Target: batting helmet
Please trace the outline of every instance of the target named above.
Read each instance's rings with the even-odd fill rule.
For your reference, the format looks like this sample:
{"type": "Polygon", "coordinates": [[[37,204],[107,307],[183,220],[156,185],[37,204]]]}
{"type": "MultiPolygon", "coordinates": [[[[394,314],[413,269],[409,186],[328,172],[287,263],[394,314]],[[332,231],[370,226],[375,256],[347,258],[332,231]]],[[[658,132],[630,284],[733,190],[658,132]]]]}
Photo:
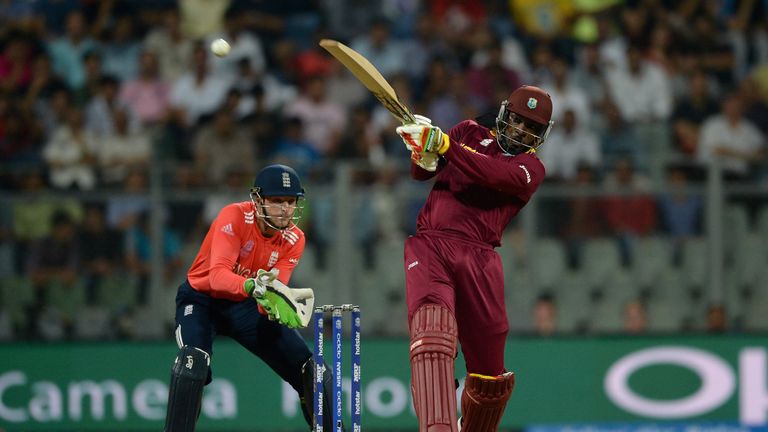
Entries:
{"type": "Polygon", "coordinates": [[[256,176],[251,192],[257,194],[262,197],[277,196],[288,196],[303,197],[305,193],[303,189],[298,175],[294,169],[285,165],[275,164],[263,168],[256,176]]]}
{"type": "Polygon", "coordinates": [[[505,153],[515,154],[536,148],[544,142],[553,124],[551,120],[552,112],[552,100],[548,93],[536,86],[522,86],[512,92],[507,100],[503,101],[496,119],[497,142],[505,153]],[[525,129],[518,126],[525,124],[525,129]]]}

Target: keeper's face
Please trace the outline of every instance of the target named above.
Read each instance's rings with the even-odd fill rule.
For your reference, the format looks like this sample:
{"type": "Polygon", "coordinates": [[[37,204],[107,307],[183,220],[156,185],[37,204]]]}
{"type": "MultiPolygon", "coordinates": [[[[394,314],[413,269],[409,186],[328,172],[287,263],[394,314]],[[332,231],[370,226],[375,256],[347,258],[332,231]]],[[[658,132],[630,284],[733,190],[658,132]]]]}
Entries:
{"type": "Polygon", "coordinates": [[[262,198],[262,205],[266,218],[279,229],[287,228],[293,220],[297,205],[297,198],[294,196],[270,196],[262,198]]]}

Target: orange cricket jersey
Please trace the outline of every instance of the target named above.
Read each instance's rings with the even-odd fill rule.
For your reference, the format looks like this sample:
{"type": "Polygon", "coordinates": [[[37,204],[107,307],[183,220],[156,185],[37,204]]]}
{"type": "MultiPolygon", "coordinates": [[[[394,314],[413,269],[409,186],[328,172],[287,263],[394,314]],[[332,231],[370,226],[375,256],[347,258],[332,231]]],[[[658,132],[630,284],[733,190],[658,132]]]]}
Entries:
{"type": "Polygon", "coordinates": [[[274,268],[280,269],[278,279],[287,285],[293,270],[301,258],[305,244],[305,234],[295,225],[271,237],[263,236],[255,221],[256,216],[253,203],[249,201],[230,204],[223,208],[212,223],[199,251],[188,272],[188,281],[194,289],[213,297],[239,301],[248,298],[242,286],[246,278],[255,277],[259,269],[270,270],[274,268]]]}

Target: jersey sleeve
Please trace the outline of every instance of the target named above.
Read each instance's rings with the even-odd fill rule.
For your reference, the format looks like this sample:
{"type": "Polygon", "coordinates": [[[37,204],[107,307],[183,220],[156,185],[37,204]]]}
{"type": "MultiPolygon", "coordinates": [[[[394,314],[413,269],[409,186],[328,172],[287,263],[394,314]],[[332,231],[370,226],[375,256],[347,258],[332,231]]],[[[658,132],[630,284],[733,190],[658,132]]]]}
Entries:
{"type": "MultiPolygon", "coordinates": [[[[280,254],[280,257],[273,267],[279,270],[278,280],[290,287],[289,282],[292,273],[302,257],[306,241],[304,235],[299,230],[298,238],[293,245],[292,243],[285,253],[280,254]]],[[[291,234],[283,234],[284,236],[291,234]]]]}
{"type": "Polygon", "coordinates": [[[515,157],[495,157],[480,153],[458,140],[451,133],[451,144],[444,157],[477,184],[496,189],[506,193],[515,195],[530,192],[538,186],[544,178],[545,172],[543,165],[536,157],[528,154],[522,154],[515,157]]]}
{"type": "Polygon", "coordinates": [[[246,278],[233,272],[240,249],[241,238],[246,234],[242,232],[240,221],[244,219],[241,211],[238,206],[231,205],[224,208],[213,222],[213,228],[210,258],[209,278],[211,289],[218,292],[225,293],[225,297],[244,299],[248,296],[242,287],[246,278]]]}

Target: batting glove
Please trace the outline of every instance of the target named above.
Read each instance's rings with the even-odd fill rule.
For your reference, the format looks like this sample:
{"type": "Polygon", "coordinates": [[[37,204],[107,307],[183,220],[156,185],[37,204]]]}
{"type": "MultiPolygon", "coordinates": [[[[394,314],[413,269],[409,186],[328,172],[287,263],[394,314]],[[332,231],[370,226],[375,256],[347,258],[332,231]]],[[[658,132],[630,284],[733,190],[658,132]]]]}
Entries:
{"type": "Polygon", "coordinates": [[[397,127],[396,132],[401,136],[407,148],[418,153],[431,153],[441,155],[447,151],[450,145],[450,140],[447,134],[443,133],[439,127],[430,125],[418,124],[408,124],[397,127]]]}

